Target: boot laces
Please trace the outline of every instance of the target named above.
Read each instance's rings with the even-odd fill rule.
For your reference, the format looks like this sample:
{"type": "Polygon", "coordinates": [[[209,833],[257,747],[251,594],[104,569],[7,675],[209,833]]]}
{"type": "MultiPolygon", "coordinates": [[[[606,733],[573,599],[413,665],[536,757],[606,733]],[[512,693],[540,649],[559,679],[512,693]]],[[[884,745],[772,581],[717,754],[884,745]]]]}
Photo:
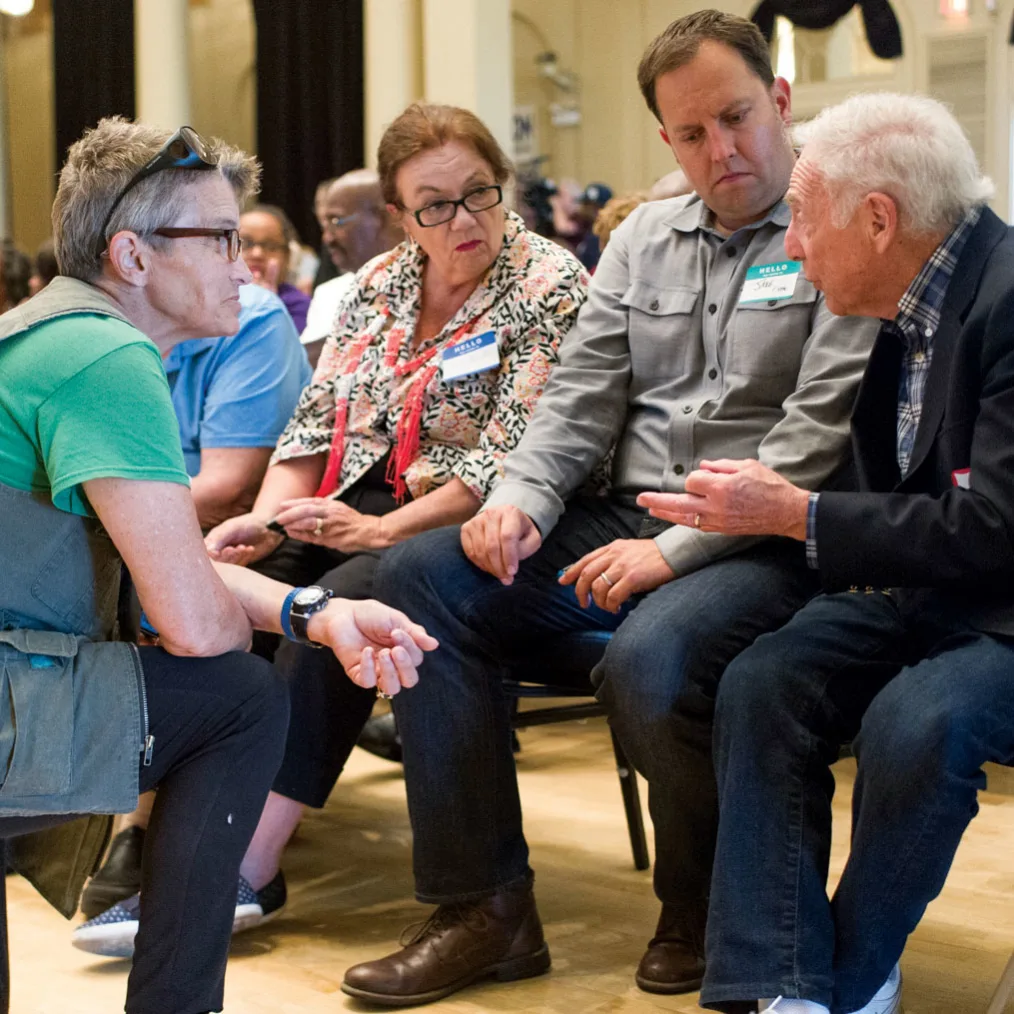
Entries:
{"type": "Polygon", "coordinates": [[[429,937],[438,935],[444,930],[463,923],[474,932],[482,932],[489,926],[489,919],[486,913],[474,903],[466,902],[456,902],[438,906],[428,919],[408,926],[402,934],[399,942],[402,947],[411,946],[422,942],[429,937]]]}

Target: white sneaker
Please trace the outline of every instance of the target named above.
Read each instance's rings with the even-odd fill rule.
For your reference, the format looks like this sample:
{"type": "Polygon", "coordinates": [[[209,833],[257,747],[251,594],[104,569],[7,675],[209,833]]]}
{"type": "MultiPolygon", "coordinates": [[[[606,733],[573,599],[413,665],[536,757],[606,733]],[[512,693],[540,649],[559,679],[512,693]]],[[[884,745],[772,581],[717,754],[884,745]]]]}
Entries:
{"type": "Polygon", "coordinates": [[[828,1008],[813,1001],[779,996],[772,1000],[768,999],[758,999],[758,1011],[773,1014],[829,1014],[828,1008]]]}
{"type": "MultiPolygon", "coordinates": [[[[134,952],[134,941],[139,925],[140,894],[135,894],[73,930],[72,946],[84,951],[109,957],[130,958],[134,952]]],[[[259,926],[279,915],[284,908],[287,898],[284,875],[279,871],[270,883],[259,891],[254,890],[244,877],[240,876],[232,932],[237,933],[259,926]]]]}
{"type": "MultiPolygon", "coordinates": [[[[868,1003],[853,1014],[901,1014],[902,977],[900,967],[896,965],[882,986],[868,1003]]],[[[758,1011],[774,1014],[824,1014],[828,1008],[811,1001],[789,999],[779,996],[773,1000],[763,999],[758,1000],[758,1011]]]]}
{"type": "Polygon", "coordinates": [[[896,965],[892,970],[885,982],[870,1001],[862,1008],[853,1014],[901,1014],[902,979],[900,966],[896,965]]]}

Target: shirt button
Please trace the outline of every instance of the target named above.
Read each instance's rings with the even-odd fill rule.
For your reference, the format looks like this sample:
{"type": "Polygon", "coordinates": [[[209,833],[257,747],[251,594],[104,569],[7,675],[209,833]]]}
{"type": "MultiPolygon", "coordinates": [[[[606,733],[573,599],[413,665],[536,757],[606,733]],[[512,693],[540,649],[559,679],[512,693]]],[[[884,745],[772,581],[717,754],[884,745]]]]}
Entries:
{"type": "Polygon", "coordinates": [[[653,311],[657,311],[659,307],[659,302],[657,299],[652,301],[649,305],[649,309],[653,311]]]}
{"type": "Polygon", "coordinates": [[[708,313],[714,315],[717,311],[717,304],[711,303],[708,307],[708,313]]]}
{"type": "Polygon", "coordinates": [[[726,249],[727,256],[730,258],[734,258],[737,254],[737,251],[735,247],[731,246],[726,249]]]}
{"type": "Polygon", "coordinates": [[[677,475],[681,475],[685,472],[684,466],[680,464],[676,464],[673,469],[673,472],[677,475]]]}
{"type": "Polygon", "coordinates": [[[688,405],[684,405],[682,410],[684,414],[689,414],[693,411],[692,406],[688,405]]]}
{"type": "Polygon", "coordinates": [[[713,368],[708,371],[708,377],[713,380],[717,378],[718,374],[717,369],[713,368]]]}

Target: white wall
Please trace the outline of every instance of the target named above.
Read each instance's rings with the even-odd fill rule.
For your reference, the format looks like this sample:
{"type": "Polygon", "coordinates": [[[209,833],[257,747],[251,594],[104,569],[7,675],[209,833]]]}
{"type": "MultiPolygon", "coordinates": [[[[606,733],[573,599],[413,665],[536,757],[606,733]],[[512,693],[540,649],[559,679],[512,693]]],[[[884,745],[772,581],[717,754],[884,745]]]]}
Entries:
{"type": "MultiPolygon", "coordinates": [[[[602,180],[620,191],[642,188],[673,168],[672,155],[657,136],[657,125],[645,107],[636,85],[636,65],[645,47],[671,20],[705,6],[696,0],[512,0],[514,11],[522,17],[514,23],[514,73],[516,102],[538,106],[540,147],[549,157],[547,172],[557,177],[573,177],[582,183],[602,180]],[[579,127],[552,128],[547,105],[561,94],[535,73],[534,56],[547,46],[557,52],[562,66],[580,75],[582,121],[579,127]]],[[[927,90],[931,80],[930,56],[935,42],[959,36],[982,39],[986,56],[984,85],[977,89],[975,81],[958,79],[948,87],[957,112],[972,121],[975,114],[964,107],[980,93],[985,96],[982,166],[998,186],[994,209],[1009,219],[1011,198],[1011,127],[1014,72],[1007,37],[1014,8],[1014,0],[999,0],[996,14],[987,13],[981,0],[972,4],[972,17],[957,23],[940,17],[938,0],[891,0],[901,23],[905,55],[892,63],[894,72],[796,87],[792,98],[796,119],[810,117],[824,107],[858,90],[927,90]]],[[[728,0],[715,6],[747,17],[756,0],[728,0]]]]}

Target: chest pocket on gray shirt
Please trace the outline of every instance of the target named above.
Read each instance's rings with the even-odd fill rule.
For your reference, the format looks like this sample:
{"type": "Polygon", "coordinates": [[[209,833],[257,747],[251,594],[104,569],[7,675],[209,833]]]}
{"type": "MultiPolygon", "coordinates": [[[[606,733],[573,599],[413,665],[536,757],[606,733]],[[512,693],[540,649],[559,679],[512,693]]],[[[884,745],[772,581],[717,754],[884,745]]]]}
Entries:
{"type": "Polygon", "coordinates": [[[812,330],[812,319],[817,293],[811,284],[800,278],[792,298],[742,304],[737,306],[729,327],[729,345],[727,353],[726,369],[729,373],[753,377],[796,377],[800,368],[802,349],[812,330]]]}
{"type": "Polygon", "coordinates": [[[635,278],[628,287],[621,301],[628,313],[628,336],[633,376],[638,377],[669,377],[681,375],[685,369],[689,344],[700,334],[699,290],[684,286],[663,288],[635,278]]]}

